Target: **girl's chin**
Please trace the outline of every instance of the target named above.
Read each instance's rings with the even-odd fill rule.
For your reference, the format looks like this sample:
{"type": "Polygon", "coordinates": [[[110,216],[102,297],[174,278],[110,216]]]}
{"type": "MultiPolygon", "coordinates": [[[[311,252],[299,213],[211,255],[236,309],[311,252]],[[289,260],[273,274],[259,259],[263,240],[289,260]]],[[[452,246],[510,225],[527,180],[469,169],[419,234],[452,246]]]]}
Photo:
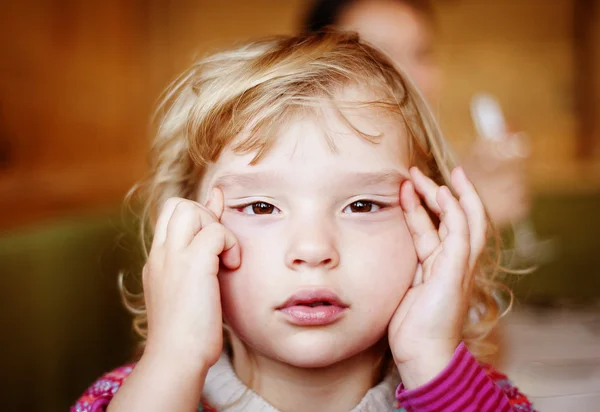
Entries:
{"type": "Polygon", "coordinates": [[[352,356],[344,356],[344,354],[336,353],[331,353],[323,351],[325,352],[311,354],[301,353],[296,354],[292,353],[288,353],[283,357],[279,357],[279,360],[284,363],[297,368],[309,369],[320,368],[327,368],[352,356]]]}
{"type": "Polygon", "coordinates": [[[281,348],[265,355],[288,365],[299,368],[326,368],[347,360],[358,355],[365,355],[369,356],[368,352],[373,349],[373,357],[381,356],[381,350],[375,348],[373,342],[355,342],[359,344],[349,345],[349,339],[340,339],[335,342],[312,342],[308,345],[303,342],[288,343],[285,348],[281,348]]]}
{"type": "Polygon", "coordinates": [[[376,333],[372,330],[368,337],[364,330],[347,330],[343,332],[329,328],[307,329],[299,333],[287,334],[267,333],[270,338],[265,340],[265,336],[257,336],[254,330],[236,330],[232,328],[233,336],[231,340],[235,357],[236,351],[246,352],[248,355],[268,358],[298,368],[326,368],[359,355],[364,355],[368,357],[378,358],[388,348],[387,337],[387,328],[386,326],[376,333]]]}

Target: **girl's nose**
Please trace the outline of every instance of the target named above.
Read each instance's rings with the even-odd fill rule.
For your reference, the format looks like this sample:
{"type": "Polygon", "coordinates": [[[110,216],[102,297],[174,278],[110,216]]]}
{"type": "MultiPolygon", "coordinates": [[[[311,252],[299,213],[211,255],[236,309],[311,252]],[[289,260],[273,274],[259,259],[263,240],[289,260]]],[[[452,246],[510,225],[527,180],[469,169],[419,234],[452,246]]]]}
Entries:
{"type": "Polygon", "coordinates": [[[340,257],[336,245],[334,231],[314,222],[309,225],[299,225],[290,236],[290,243],[286,252],[285,260],[288,267],[294,270],[298,270],[302,268],[309,267],[315,268],[318,267],[329,269],[335,268],[339,263],[340,257]]]}

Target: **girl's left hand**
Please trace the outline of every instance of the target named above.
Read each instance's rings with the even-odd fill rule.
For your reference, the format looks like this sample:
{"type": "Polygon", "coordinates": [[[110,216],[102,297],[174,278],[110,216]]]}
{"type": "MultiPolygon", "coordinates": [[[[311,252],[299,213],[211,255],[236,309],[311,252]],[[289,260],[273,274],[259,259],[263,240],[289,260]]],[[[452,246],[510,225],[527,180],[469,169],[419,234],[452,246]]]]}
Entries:
{"type": "Polygon", "coordinates": [[[389,325],[388,337],[394,359],[406,388],[410,389],[423,385],[439,374],[449,363],[462,337],[463,324],[469,308],[469,298],[475,265],[485,244],[487,223],[484,207],[474,187],[460,167],[452,171],[452,183],[458,195],[457,200],[446,186],[439,186],[415,167],[410,170],[412,181],[404,181],[400,191],[400,203],[404,211],[407,225],[412,235],[418,260],[418,266],[413,283],[400,303],[389,325]],[[439,228],[435,227],[417,193],[422,197],[427,208],[438,216],[440,221],[439,228]]]}

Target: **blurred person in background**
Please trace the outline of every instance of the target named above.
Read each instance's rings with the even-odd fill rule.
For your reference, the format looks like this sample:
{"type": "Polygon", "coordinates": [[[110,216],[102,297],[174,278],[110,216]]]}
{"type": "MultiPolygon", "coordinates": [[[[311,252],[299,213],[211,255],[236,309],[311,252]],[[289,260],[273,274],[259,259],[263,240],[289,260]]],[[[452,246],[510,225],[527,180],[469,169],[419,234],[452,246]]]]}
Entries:
{"type": "MultiPolygon", "coordinates": [[[[383,51],[410,76],[433,109],[439,100],[442,76],[434,55],[435,26],[434,15],[431,3],[426,0],[317,0],[307,12],[302,25],[303,30],[307,32],[318,32],[332,26],[346,30],[356,31],[365,40],[383,51]]],[[[526,170],[528,155],[528,148],[522,134],[514,134],[494,140],[477,139],[466,152],[461,154],[460,162],[475,185],[495,225],[501,229],[521,220],[530,212],[529,190],[527,183],[526,170]]]]}

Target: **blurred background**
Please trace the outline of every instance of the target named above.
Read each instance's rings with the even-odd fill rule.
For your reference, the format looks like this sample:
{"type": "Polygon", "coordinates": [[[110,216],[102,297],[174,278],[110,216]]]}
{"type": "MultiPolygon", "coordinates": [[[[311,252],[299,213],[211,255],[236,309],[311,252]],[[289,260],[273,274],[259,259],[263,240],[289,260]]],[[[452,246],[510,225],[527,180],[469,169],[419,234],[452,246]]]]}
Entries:
{"type": "MultiPolygon", "coordinates": [[[[135,339],[117,290],[118,271],[139,271],[139,256],[131,215],[121,204],[128,189],[144,176],[150,131],[149,119],[153,105],[168,82],[197,56],[258,36],[298,31],[309,0],[206,0],[90,1],[11,0],[0,2],[0,313],[2,381],[2,411],[63,411],[102,373],[131,359],[135,339]]],[[[531,221],[544,250],[538,257],[539,268],[532,274],[511,276],[506,280],[516,292],[515,311],[502,322],[501,349],[497,362],[542,410],[600,410],[600,130],[600,0],[440,0],[434,1],[437,61],[445,81],[434,108],[445,132],[460,151],[472,144],[475,134],[469,110],[471,96],[483,90],[497,96],[510,122],[529,134],[533,154],[527,166],[532,198],[531,221]]]]}

